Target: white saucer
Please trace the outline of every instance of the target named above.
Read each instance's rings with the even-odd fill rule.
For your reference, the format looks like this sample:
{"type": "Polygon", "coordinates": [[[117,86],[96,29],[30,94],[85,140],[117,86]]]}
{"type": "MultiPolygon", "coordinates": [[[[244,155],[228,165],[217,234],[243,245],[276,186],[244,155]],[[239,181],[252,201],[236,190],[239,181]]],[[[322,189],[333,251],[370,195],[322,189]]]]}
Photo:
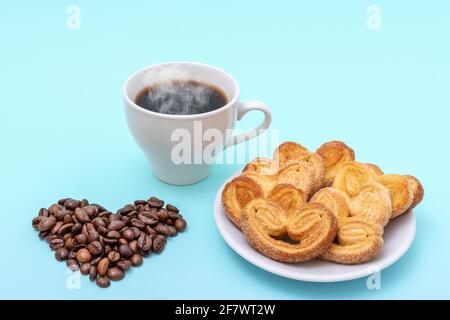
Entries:
{"type": "MultiPolygon", "coordinates": [[[[285,277],[297,280],[316,282],[335,282],[355,279],[367,276],[387,268],[403,256],[414,240],[416,227],[416,219],[412,212],[401,216],[393,220],[386,226],[384,234],[384,246],[382,251],[376,258],[369,262],[357,265],[343,265],[325,261],[317,260],[310,261],[298,264],[281,263],[270,259],[264,256],[250,246],[242,233],[227,217],[221,203],[221,194],[226,181],[217,192],[214,205],[214,210],[215,222],[220,233],[229,246],[242,257],[251,263],[269,272],[285,277]]],[[[232,176],[229,180],[240,174],[240,172],[232,176]]]]}

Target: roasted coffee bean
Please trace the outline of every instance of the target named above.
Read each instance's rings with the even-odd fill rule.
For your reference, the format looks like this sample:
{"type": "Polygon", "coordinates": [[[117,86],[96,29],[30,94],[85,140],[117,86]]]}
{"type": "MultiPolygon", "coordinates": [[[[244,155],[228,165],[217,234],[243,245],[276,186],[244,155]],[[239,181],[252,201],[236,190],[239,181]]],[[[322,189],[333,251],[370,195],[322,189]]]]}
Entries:
{"type": "Polygon", "coordinates": [[[82,233],[81,233],[75,236],[76,243],[77,242],[79,244],[86,244],[88,241],[88,239],[86,235],[82,233]]]}
{"type": "Polygon", "coordinates": [[[38,216],[45,217],[49,217],[50,214],[49,213],[47,209],[45,208],[41,208],[38,213],[38,216]]]}
{"type": "Polygon", "coordinates": [[[133,254],[130,259],[131,264],[136,267],[142,265],[143,261],[142,257],[141,255],[136,253],[137,254],[133,254]]]}
{"type": "Polygon", "coordinates": [[[151,235],[156,233],[156,231],[151,227],[147,225],[144,229],[144,231],[147,235],[151,235]]]}
{"type": "Polygon", "coordinates": [[[97,270],[96,266],[92,265],[91,265],[89,269],[89,279],[92,281],[96,279],[97,275],[97,270]]]}
{"type": "Polygon", "coordinates": [[[116,221],[120,221],[121,219],[120,215],[114,214],[110,214],[108,218],[109,222],[116,221]]]}
{"type": "Polygon", "coordinates": [[[84,208],[76,208],[74,214],[75,219],[80,223],[86,223],[90,221],[90,218],[87,212],[84,208]]]}
{"type": "Polygon", "coordinates": [[[73,199],[69,199],[65,201],[64,206],[68,209],[73,211],[78,207],[80,206],[81,202],[78,200],[73,199]]]}
{"type": "Polygon", "coordinates": [[[103,243],[106,245],[115,245],[117,243],[117,239],[115,239],[105,238],[107,237],[103,238],[103,243]]]}
{"type": "Polygon", "coordinates": [[[68,238],[72,238],[72,234],[70,233],[65,234],[62,238],[65,242],[68,238]]]}
{"type": "Polygon", "coordinates": [[[46,217],[44,218],[39,222],[38,229],[40,232],[44,232],[48,231],[52,229],[56,223],[56,221],[55,217],[51,216],[52,217],[46,217]]]}
{"type": "Polygon", "coordinates": [[[74,235],[80,234],[82,230],[82,226],[83,227],[81,223],[76,223],[72,226],[71,231],[71,233],[74,235]]]}
{"type": "Polygon", "coordinates": [[[178,213],[171,211],[167,211],[168,215],[168,218],[173,220],[174,221],[182,217],[181,216],[179,213],[178,213]]]}
{"type": "Polygon", "coordinates": [[[170,232],[170,236],[172,237],[176,236],[178,232],[177,231],[175,227],[174,226],[170,226],[168,227],[170,232]]]}
{"type": "Polygon", "coordinates": [[[85,207],[89,205],[89,201],[86,199],[82,199],[80,203],[80,207],[85,207]]]}
{"type": "Polygon", "coordinates": [[[95,257],[95,258],[91,260],[91,265],[96,266],[97,266],[98,262],[103,258],[102,256],[99,256],[95,257]]]}
{"type": "Polygon", "coordinates": [[[63,198],[59,200],[58,201],[57,203],[62,206],[62,204],[63,206],[65,202],[71,198],[63,198]]]}
{"type": "Polygon", "coordinates": [[[83,275],[87,275],[89,272],[91,265],[90,263],[83,263],[80,267],[80,271],[83,275]]]}
{"type": "Polygon", "coordinates": [[[99,217],[103,219],[106,219],[109,223],[109,217],[112,213],[109,211],[104,211],[100,213],[99,212],[98,217],[99,217]]]}
{"type": "Polygon", "coordinates": [[[69,216],[74,212],[62,209],[60,210],[59,210],[54,214],[55,218],[59,221],[63,221],[65,217],[65,216],[69,215],[69,216]]]}
{"type": "Polygon", "coordinates": [[[103,248],[102,244],[98,241],[92,241],[87,247],[87,248],[92,255],[98,255],[102,253],[103,249],[103,248]]]}
{"type": "Polygon", "coordinates": [[[43,231],[38,233],[38,237],[41,239],[45,239],[49,234],[49,231],[43,231]]]}
{"type": "Polygon", "coordinates": [[[147,201],[145,200],[137,200],[135,201],[134,202],[134,203],[136,206],[141,205],[145,205],[143,206],[147,205],[147,201]]]}
{"type": "Polygon", "coordinates": [[[155,197],[152,197],[147,201],[149,206],[152,207],[159,209],[164,206],[164,201],[161,200],[155,197]]]}
{"type": "Polygon", "coordinates": [[[170,211],[172,211],[178,213],[179,213],[179,209],[175,206],[170,204],[166,204],[166,209],[170,211]]]}
{"type": "Polygon", "coordinates": [[[51,242],[52,240],[60,238],[56,235],[52,235],[50,234],[44,239],[48,242],[51,242]]]}
{"type": "Polygon", "coordinates": [[[92,218],[96,216],[97,214],[97,208],[95,206],[89,205],[87,206],[85,206],[84,209],[90,218],[92,218]]]}
{"type": "Polygon", "coordinates": [[[165,241],[165,237],[161,235],[158,235],[153,239],[153,243],[152,248],[154,252],[159,253],[164,249],[165,241]]]}
{"type": "Polygon", "coordinates": [[[126,206],[122,208],[117,211],[117,214],[123,216],[128,215],[128,213],[135,211],[135,208],[131,206],[126,206]]]}
{"type": "Polygon", "coordinates": [[[132,218],[130,221],[131,226],[136,228],[141,229],[145,228],[145,222],[143,222],[143,221],[136,218],[132,218]]]}
{"type": "Polygon", "coordinates": [[[127,240],[128,241],[132,241],[135,237],[135,235],[132,229],[126,229],[122,234],[123,238],[127,240]]]}
{"type": "Polygon", "coordinates": [[[134,241],[131,241],[128,245],[131,249],[133,252],[137,252],[138,248],[137,240],[132,240],[134,241]]]}
{"type": "Polygon", "coordinates": [[[152,238],[148,235],[144,233],[141,233],[141,234],[137,241],[137,246],[141,249],[145,251],[147,251],[151,249],[152,247],[152,238]]]}
{"type": "Polygon", "coordinates": [[[108,270],[107,275],[109,279],[114,281],[118,281],[124,278],[124,273],[121,269],[117,267],[113,267],[108,270]]]}
{"type": "Polygon", "coordinates": [[[65,216],[64,217],[62,221],[65,223],[63,224],[69,224],[69,223],[73,224],[77,222],[74,220],[72,215],[67,215],[65,216]]]}
{"type": "Polygon", "coordinates": [[[168,211],[164,209],[161,209],[155,213],[157,214],[159,220],[162,221],[166,221],[164,220],[168,219],[169,215],[168,216],[168,211]]]}
{"type": "Polygon", "coordinates": [[[133,250],[127,244],[123,244],[119,246],[119,252],[122,257],[128,258],[132,256],[133,252],[133,250]]]}
{"type": "Polygon", "coordinates": [[[170,226],[173,225],[173,220],[169,218],[170,219],[166,219],[165,224],[170,226]]]}
{"type": "Polygon", "coordinates": [[[79,269],[79,264],[77,260],[73,259],[68,259],[66,262],[67,267],[71,270],[74,271],[80,270],[79,269]]]}
{"type": "Polygon", "coordinates": [[[88,241],[91,242],[99,240],[99,233],[95,230],[88,230],[87,235],[88,241]]]}
{"type": "Polygon", "coordinates": [[[104,219],[98,217],[96,218],[92,221],[93,225],[97,228],[102,227],[106,227],[106,223],[105,223],[104,219]]]}
{"type": "Polygon", "coordinates": [[[57,248],[55,252],[55,256],[56,260],[60,261],[67,260],[67,259],[69,256],[69,250],[68,250],[65,248],[57,248]]]}
{"type": "Polygon", "coordinates": [[[49,214],[51,215],[55,215],[57,212],[57,211],[62,209],[62,207],[61,206],[57,204],[52,204],[54,205],[51,205],[48,209],[49,214]]]}
{"type": "Polygon", "coordinates": [[[39,223],[46,217],[40,216],[38,216],[32,219],[32,227],[37,230],[38,230],[39,223]]]}
{"type": "Polygon", "coordinates": [[[160,234],[166,236],[170,235],[170,231],[168,226],[164,224],[160,223],[158,223],[154,228],[155,231],[160,234]]]}
{"type": "Polygon", "coordinates": [[[185,220],[182,218],[180,218],[176,220],[174,224],[175,227],[178,232],[181,232],[185,230],[186,226],[187,225],[185,220]]]}
{"type": "Polygon", "coordinates": [[[64,247],[69,250],[72,250],[77,245],[77,241],[74,238],[71,237],[67,238],[64,242],[64,247]]]}
{"type": "Polygon", "coordinates": [[[62,237],[66,234],[70,232],[71,232],[71,230],[74,224],[72,223],[69,223],[65,224],[59,228],[58,232],[58,236],[62,237]]]}
{"type": "Polygon", "coordinates": [[[115,263],[119,261],[121,257],[120,253],[116,251],[110,251],[108,255],[108,260],[109,258],[110,262],[115,263]]]}
{"type": "Polygon", "coordinates": [[[152,226],[157,224],[158,222],[158,217],[157,215],[150,212],[145,211],[138,214],[138,219],[140,220],[146,224],[152,226]]]}
{"type": "Polygon", "coordinates": [[[59,229],[63,224],[63,222],[62,221],[58,221],[51,230],[51,233],[52,235],[56,235],[58,233],[59,229]]]}
{"type": "Polygon", "coordinates": [[[104,276],[107,272],[109,267],[110,262],[108,258],[104,258],[100,260],[97,266],[97,272],[100,276],[104,276]]]}
{"type": "Polygon", "coordinates": [[[127,271],[131,266],[132,265],[130,261],[128,260],[120,260],[120,261],[116,263],[116,266],[124,271],[127,271]]]}
{"type": "Polygon", "coordinates": [[[82,248],[77,251],[77,259],[80,263],[84,263],[90,261],[92,257],[92,256],[88,249],[84,248],[82,248]]]}
{"type": "Polygon", "coordinates": [[[110,282],[109,278],[103,276],[96,278],[96,284],[101,288],[106,288],[110,286],[110,282]]]}
{"type": "Polygon", "coordinates": [[[119,238],[121,239],[118,239],[118,243],[117,244],[118,246],[123,245],[128,245],[128,241],[123,238],[119,238]]]}
{"type": "Polygon", "coordinates": [[[112,220],[109,224],[107,229],[109,230],[107,231],[116,231],[122,229],[124,226],[125,228],[125,223],[123,221],[119,220],[112,220]]]}
{"type": "Polygon", "coordinates": [[[109,231],[106,236],[108,238],[113,239],[117,239],[121,238],[121,234],[117,231],[109,231]]]}
{"type": "Polygon", "coordinates": [[[108,232],[106,228],[104,227],[98,227],[97,231],[99,234],[100,235],[105,236],[107,233],[108,232]]]}
{"type": "Polygon", "coordinates": [[[64,241],[62,239],[56,238],[58,239],[54,239],[49,242],[49,247],[53,250],[58,250],[56,249],[60,248],[64,247],[64,241]]]}
{"type": "Polygon", "coordinates": [[[93,206],[97,208],[98,213],[102,213],[107,211],[107,209],[100,205],[95,203],[92,203],[91,206],[93,206]]]}

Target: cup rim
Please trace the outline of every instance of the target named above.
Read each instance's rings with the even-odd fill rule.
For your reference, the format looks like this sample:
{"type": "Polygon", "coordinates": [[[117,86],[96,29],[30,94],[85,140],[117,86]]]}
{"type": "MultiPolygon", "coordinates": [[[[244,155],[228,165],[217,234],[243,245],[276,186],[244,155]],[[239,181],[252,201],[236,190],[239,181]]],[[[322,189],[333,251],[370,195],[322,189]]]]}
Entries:
{"type": "Polygon", "coordinates": [[[150,115],[162,118],[169,119],[195,119],[207,117],[223,111],[229,108],[235,104],[239,96],[240,90],[239,86],[236,80],[227,72],[217,67],[203,63],[187,61],[173,61],[167,62],[159,63],[147,66],[142,68],[131,74],[123,84],[122,89],[123,96],[128,105],[140,112],[150,115]],[[136,77],[139,74],[147,70],[157,67],[166,66],[170,65],[192,65],[206,67],[214,70],[223,74],[232,82],[235,89],[234,96],[229,100],[227,104],[217,109],[203,113],[198,114],[182,115],[167,114],[155,112],[150,110],[145,109],[137,105],[129,96],[127,92],[127,88],[130,81],[136,77]]]}

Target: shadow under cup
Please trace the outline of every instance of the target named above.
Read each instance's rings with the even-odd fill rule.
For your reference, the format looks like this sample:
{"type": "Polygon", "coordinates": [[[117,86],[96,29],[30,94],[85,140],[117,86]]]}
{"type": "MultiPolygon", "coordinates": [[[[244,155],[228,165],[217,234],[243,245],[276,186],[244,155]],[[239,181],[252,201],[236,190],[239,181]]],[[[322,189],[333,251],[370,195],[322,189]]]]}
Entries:
{"type": "Polygon", "coordinates": [[[226,72],[214,67],[198,63],[175,62],[155,65],[145,68],[132,75],[124,84],[123,91],[126,119],[131,133],[149,161],[155,176],[164,182],[177,185],[184,185],[196,183],[206,178],[210,171],[212,159],[210,149],[221,150],[227,141],[226,131],[233,128],[237,119],[237,110],[239,102],[239,87],[236,81],[226,72]],[[193,80],[216,86],[222,90],[228,101],[226,105],[210,112],[188,115],[178,115],[158,113],[142,108],[135,103],[135,99],[141,91],[150,86],[169,80],[193,80]]]}

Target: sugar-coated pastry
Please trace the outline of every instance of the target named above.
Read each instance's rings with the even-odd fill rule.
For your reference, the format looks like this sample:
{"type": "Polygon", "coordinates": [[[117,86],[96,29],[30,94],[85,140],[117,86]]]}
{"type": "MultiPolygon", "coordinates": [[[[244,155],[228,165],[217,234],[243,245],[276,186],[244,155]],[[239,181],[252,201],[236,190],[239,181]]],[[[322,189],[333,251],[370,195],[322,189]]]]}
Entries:
{"type": "Polygon", "coordinates": [[[240,176],[235,178],[231,181],[226,184],[223,190],[222,195],[222,204],[228,217],[235,225],[239,227],[240,223],[240,218],[242,209],[247,203],[256,198],[262,197],[264,194],[262,187],[254,180],[251,177],[240,176]]]}
{"type": "Polygon", "coordinates": [[[297,156],[303,153],[309,153],[308,149],[299,144],[295,142],[287,141],[278,146],[274,151],[273,157],[276,162],[277,162],[279,166],[283,166],[286,162],[293,159],[297,156]]]}
{"type": "Polygon", "coordinates": [[[307,198],[304,192],[290,184],[278,184],[269,192],[266,198],[270,200],[279,204],[285,211],[289,215],[300,211],[302,207],[306,204],[307,198]]]}
{"type": "Polygon", "coordinates": [[[376,178],[383,175],[384,174],[382,170],[376,165],[371,163],[365,163],[366,166],[372,174],[374,178],[376,178]]]}
{"type": "Polygon", "coordinates": [[[412,204],[414,199],[413,191],[406,177],[401,175],[393,174],[387,174],[377,178],[377,182],[381,183],[389,189],[391,197],[392,203],[392,219],[406,212],[412,204]]]}
{"type": "Polygon", "coordinates": [[[355,154],[353,150],[344,143],[340,141],[332,141],[324,144],[317,149],[316,153],[320,155],[324,159],[324,163],[326,172],[325,179],[325,186],[331,186],[333,182],[335,176],[337,172],[341,167],[345,163],[355,160],[355,154]]]}
{"type": "Polygon", "coordinates": [[[318,190],[323,187],[325,180],[325,176],[326,172],[323,158],[316,153],[312,153],[306,152],[296,156],[293,160],[286,162],[285,165],[291,163],[291,161],[301,161],[306,163],[311,166],[314,171],[314,184],[312,192],[314,193],[318,190]]]}
{"type": "Polygon", "coordinates": [[[392,215],[392,207],[391,196],[388,188],[381,184],[376,182],[370,182],[363,187],[355,197],[351,198],[350,203],[350,210],[351,216],[355,216],[364,217],[374,223],[376,223],[383,227],[388,223],[392,215]]]}
{"type": "Polygon", "coordinates": [[[414,196],[413,201],[411,205],[408,209],[409,210],[413,209],[418,204],[421,202],[424,196],[424,189],[421,183],[418,179],[413,176],[407,175],[406,178],[407,179],[414,196]]]}
{"type": "Polygon", "coordinates": [[[297,188],[301,189],[308,198],[315,187],[315,171],[313,167],[309,164],[302,161],[291,160],[286,162],[283,168],[279,171],[278,176],[278,183],[284,183],[291,184],[297,188]]]}
{"type": "Polygon", "coordinates": [[[260,198],[253,200],[246,205],[242,211],[241,224],[241,228],[249,244],[262,254],[272,259],[283,262],[295,263],[310,260],[320,255],[328,247],[335,237],[337,232],[337,220],[333,214],[321,204],[309,204],[296,214],[292,214],[288,217],[284,209],[276,202],[260,198]],[[295,241],[285,241],[279,238],[285,236],[285,232],[295,241]]]}
{"type": "Polygon", "coordinates": [[[330,187],[328,187],[320,190],[312,196],[309,203],[321,203],[331,211],[338,218],[338,222],[350,216],[350,211],[349,207],[350,203],[350,199],[346,193],[338,189],[330,187]]]}
{"type": "Polygon", "coordinates": [[[244,167],[243,172],[253,172],[260,175],[273,175],[277,174],[278,170],[278,168],[276,164],[276,162],[271,159],[262,157],[258,157],[250,162],[244,167]]]}
{"type": "Polygon", "coordinates": [[[261,186],[263,190],[265,196],[277,183],[277,175],[261,175],[255,172],[250,171],[246,171],[242,173],[242,176],[250,177],[251,178],[255,181],[261,186]]]}
{"type": "Polygon", "coordinates": [[[357,195],[362,187],[367,183],[374,180],[373,175],[366,165],[358,162],[353,161],[343,164],[337,172],[332,186],[345,192],[351,197],[357,195]]]}
{"type": "Polygon", "coordinates": [[[381,250],[383,246],[383,240],[382,236],[383,232],[383,228],[379,225],[373,223],[365,217],[355,217],[357,216],[346,218],[340,223],[336,241],[329,246],[321,256],[322,259],[343,264],[357,264],[366,262],[372,260],[381,250]]]}

